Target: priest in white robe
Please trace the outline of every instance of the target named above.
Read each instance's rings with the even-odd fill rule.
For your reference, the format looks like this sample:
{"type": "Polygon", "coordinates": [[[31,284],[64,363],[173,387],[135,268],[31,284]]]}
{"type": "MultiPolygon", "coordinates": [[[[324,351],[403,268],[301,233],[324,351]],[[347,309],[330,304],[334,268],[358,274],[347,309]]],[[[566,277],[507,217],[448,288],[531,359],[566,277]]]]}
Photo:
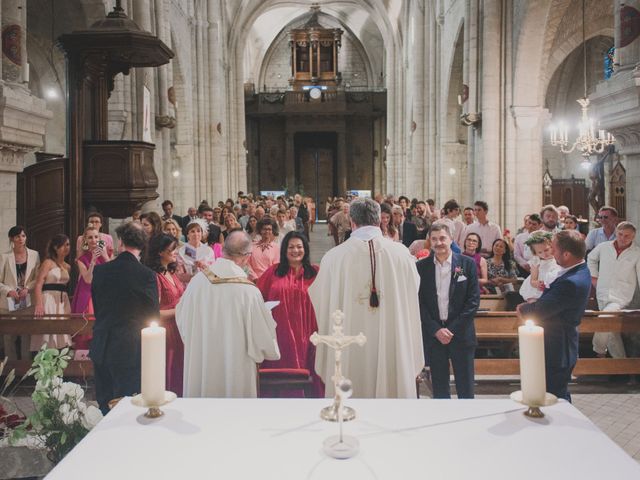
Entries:
{"type": "Polygon", "coordinates": [[[241,230],[229,234],[223,248],[223,255],[208,270],[198,273],[191,281],[176,308],[176,320],[184,345],[184,397],[257,397],[257,364],[266,360],[278,360],[280,356],[276,338],[276,324],[257,287],[248,280],[244,270],[252,250],[251,238],[241,230]]]}
{"type": "MultiPolygon", "coordinates": [[[[380,228],[380,205],[372,199],[356,199],[350,205],[352,233],[348,240],[328,252],[321,261],[319,275],[308,290],[315,309],[319,334],[332,334],[331,313],[338,309],[344,312],[344,335],[356,335],[362,331],[368,339],[363,347],[353,346],[342,351],[342,373],[353,382],[354,397],[367,398],[416,398],[416,377],[424,367],[424,359],[418,296],[419,280],[414,259],[404,245],[383,237],[380,228]]],[[[334,386],[331,379],[334,372],[334,352],[325,346],[319,346],[316,355],[316,370],[326,383],[326,396],[334,396],[334,386]]]]}

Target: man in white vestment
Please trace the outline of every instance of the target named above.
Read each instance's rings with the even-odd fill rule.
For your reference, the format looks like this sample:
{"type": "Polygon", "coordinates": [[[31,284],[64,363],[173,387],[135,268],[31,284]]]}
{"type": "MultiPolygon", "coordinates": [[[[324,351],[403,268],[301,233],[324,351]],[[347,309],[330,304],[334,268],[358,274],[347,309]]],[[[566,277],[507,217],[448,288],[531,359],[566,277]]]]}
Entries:
{"type": "Polygon", "coordinates": [[[278,360],[280,356],[275,333],[276,324],[257,287],[248,280],[244,270],[252,250],[251,238],[244,232],[235,230],[229,234],[224,244],[223,255],[209,269],[199,273],[191,280],[176,309],[176,320],[184,345],[184,397],[257,397],[257,364],[267,360],[278,360]]]}
{"type": "MultiPolygon", "coordinates": [[[[380,228],[380,205],[372,199],[356,199],[351,204],[350,209],[352,233],[350,238],[327,253],[322,259],[319,273],[308,291],[315,309],[319,334],[332,334],[331,315],[337,308],[344,312],[344,335],[356,335],[362,331],[368,339],[363,347],[352,347],[342,351],[342,371],[344,376],[352,380],[354,397],[367,398],[416,398],[416,377],[424,366],[424,360],[418,295],[419,281],[414,259],[404,245],[383,237],[380,228]]],[[[326,383],[326,396],[334,396],[334,390],[331,378],[334,372],[334,352],[325,346],[319,346],[316,355],[316,370],[326,383]]]]}

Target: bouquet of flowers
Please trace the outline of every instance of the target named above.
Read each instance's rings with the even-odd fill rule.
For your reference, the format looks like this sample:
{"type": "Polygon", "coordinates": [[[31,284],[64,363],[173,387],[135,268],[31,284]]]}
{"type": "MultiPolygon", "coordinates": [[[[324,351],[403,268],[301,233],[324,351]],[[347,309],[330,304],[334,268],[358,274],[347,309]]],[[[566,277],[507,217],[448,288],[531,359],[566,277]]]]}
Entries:
{"type": "Polygon", "coordinates": [[[53,463],[57,463],[102,419],[102,414],[98,408],[87,404],[83,401],[84,391],[78,384],[62,381],[62,374],[71,357],[70,349],[48,349],[45,344],[36,356],[32,366],[26,376],[34,376],[37,382],[32,397],[36,411],[27,417],[22,424],[13,429],[9,443],[16,444],[28,440],[34,440],[48,450],[48,456],[53,463]]]}

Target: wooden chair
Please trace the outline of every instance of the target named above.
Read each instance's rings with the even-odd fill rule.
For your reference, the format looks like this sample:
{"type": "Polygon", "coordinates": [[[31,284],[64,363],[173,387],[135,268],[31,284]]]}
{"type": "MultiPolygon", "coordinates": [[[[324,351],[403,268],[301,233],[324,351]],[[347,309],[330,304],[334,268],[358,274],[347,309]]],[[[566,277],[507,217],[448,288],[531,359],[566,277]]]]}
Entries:
{"type": "Polygon", "coordinates": [[[269,397],[280,397],[283,391],[292,390],[303,390],[305,398],[313,398],[314,394],[313,384],[313,380],[308,369],[280,368],[258,368],[258,388],[259,386],[258,397],[262,394],[269,394],[269,397]]]}

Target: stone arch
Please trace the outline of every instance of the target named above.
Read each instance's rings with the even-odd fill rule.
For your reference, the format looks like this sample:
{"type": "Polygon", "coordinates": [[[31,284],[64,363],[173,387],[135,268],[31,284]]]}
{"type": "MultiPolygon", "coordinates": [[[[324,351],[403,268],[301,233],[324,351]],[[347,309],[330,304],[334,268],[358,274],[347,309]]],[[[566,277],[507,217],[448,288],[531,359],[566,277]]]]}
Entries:
{"type": "MultiPolygon", "coordinates": [[[[572,126],[576,124],[581,114],[580,107],[575,100],[584,96],[583,75],[582,43],[579,43],[569,54],[565,56],[563,62],[559,64],[549,80],[545,94],[545,105],[551,114],[549,124],[556,123],[562,121],[570,125],[570,137],[574,137],[576,130],[572,126]]],[[[604,54],[613,45],[614,39],[604,34],[590,37],[586,42],[587,54],[587,96],[594,92],[597,84],[604,80],[604,54]]],[[[551,174],[556,178],[568,178],[572,175],[578,178],[588,178],[588,171],[581,167],[583,158],[579,153],[563,154],[555,147],[543,144],[544,159],[549,161],[551,174]]],[[[589,113],[593,114],[593,107],[589,113]]]]}
{"type": "MultiPolygon", "coordinates": [[[[387,131],[388,145],[386,149],[386,190],[405,191],[406,175],[402,166],[406,148],[404,144],[406,125],[395,120],[405,116],[402,88],[396,88],[404,83],[404,72],[401,52],[402,36],[400,29],[400,16],[405,2],[398,0],[345,0],[338,2],[322,5],[323,11],[346,23],[340,12],[340,8],[357,8],[366,13],[379,31],[384,43],[384,68],[382,72],[385,87],[394,94],[387,97],[387,131]]],[[[230,164],[240,173],[237,166],[241,168],[246,165],[246,155],[244,145],[246,132],[243,97],[244,93],[243,83],[245,78],[243,65],[247,35],[258,18],[267,11],[278,7],[299,5],[289,0],[243,0],[227,28],[228,36],[229,107],[229,113],[234,129],[230,135],[228,147],[230,164]]],[[[246,184],[237,179],[236,186],[240,189],[246,189],[246,184]]],[[[289,23],[286,18],[282,23],[289,23]]],[[[306,5],[302,8],[306,11],[306,5]]]]}
{"type": "MultiPolygon", "coordinates": [[[[341,28],[344,32],[342,39],[342,52],[347,48],[353,48],[364,66],[366,78],[362,80],[356,79],[358,86],[373,88],[375,84],[375,76],[373,72],[372,62],[366,50],[361,42],[349,27],[336,18],[321,12],[319,19],[322,24],[328,27],[336,27],[341,28]]],[[[293,28],[298,28],[304,24],[309,18],[309,14],[307,13],[289,22],[278,34],[268,48],[260,65],[257,88],[260,90],[262,86],[270,83],[267,77],[269,69],[278,54],[282,57],[283,42],[286,45],[288,41],[288,31],[293,28]]],[[[287,76],[283,75],[281,83],[284,88],[286,88],[290,74],[290,69],[287,76]]],[[[344,57],[339,57],[340,64],[344,57]]],[[[287,55],[285,60],[289,60],[289,55],[287,55]]],[[[346,82],[351,79],[345,79],[346,82]]]]}

